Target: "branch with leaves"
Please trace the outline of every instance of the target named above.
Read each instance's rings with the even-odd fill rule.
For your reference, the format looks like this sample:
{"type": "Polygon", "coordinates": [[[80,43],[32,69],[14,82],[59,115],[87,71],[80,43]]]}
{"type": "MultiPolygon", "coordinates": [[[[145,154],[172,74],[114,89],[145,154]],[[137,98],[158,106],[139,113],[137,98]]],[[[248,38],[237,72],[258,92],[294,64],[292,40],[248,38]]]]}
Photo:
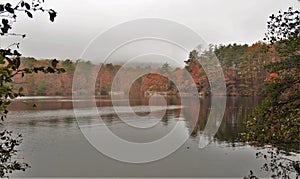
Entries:
{"type": "MultiPolygon", "coordinates": [[[[57,13],[52,9],[47,9],[42,6],[44,1],[37,0],[33,0],[30,2],[24,1],[26,0],[22,0],[17,3],[14,7],[11,3],[1,4],[0,5],[0,13],[1,23],[0,27],[1,31],[0,35],[2,36],[4,35],[8,35],[9,30],[12,29],[12,24],[17,20],[17,16],[18,16],[17,12],[24,12],[29,18],[33,18],[33,12],[35,11],[48,12],[50,21],[52,21],[52,23],[57,15],[57,13]]],[[[25,34],[22,34],[22,37],[25,37],[25,34]]],[[[13,34],[11,35],[15,35],[17,34],[13,34]]]]}
{"type": "MultiPolygon", "coordinates": [[[[289,8],[287,11],[276,14],[272,14],[267,24],[268,28],[265,38],[275,49],[274,56],[274,61],[265,65],[265,69],[269,74],[273,74],[275,79],[267,82],[264,87],[263,92],[266,96],[262,103],[255,110],[253,116],[246,121],[246,131],[242,134],[243,140],[247,141],[260,146],[264,146],[268,145],[272,146],[272,150],[268,151],[268,155],[262,155],[266,159],[272,159],[266,163],[263,168],[264,170],[274,172],[276,176],[287,178],[291,172],[295,172],[298,177],[300,174],[299,165],[300,165],[299,161],[291,161],[284,157],[278,157],[283,152],[288,154],[291,152],[299,153],[299,149],[300,137],[299,133],[300,121],[300,23],[299,19],[300,15],[300,11],[289,8]]],[[[260,153],[256,154],[259,158],[260,153]]]]}
{"type": "MultiPolygon", "coordinates": [[[[20,74],[23,78],[27,74],[43,72],[41,73],[62,73],[66,70],[57,67],[58,62],[55,58],[51,63],[51,66],[42,66],[26,68],[21,68],[21,59],[20,61],[21,53],[18,52],[19,47],[19,43],[13,43],[5,48],[0,47],[0,115],[2,122],[7,117],[8,111],[8,107],[13,99],[20,96],[23,96],[22,92],[24,88],[14,89],[14,84],[13,77],[20,74]]],[[[49,13],[49,19],[53,22],[57,14],[54,10],[43,7],[44,0],[32,0],[30,1],[22,0],[14,5],[10,3],[0,3],[0,34],[1,38],[12,36],[21,36],[25,39],[26,35],[12,32],[14,22],[16,22],[20,12],[26,14],[29,18],[33,18],[33,12],[38,11],[49,13]]],[[[20,145],[22,138],[20,134],[15,137],[11,131],[5,130],[0,133],[0,177],[4,177],[7,173],[11,173],[16,170],[21,170],[25,171],[29,166],[28,164],[12,159],[17,153],[16,147],[20,145]]]]}

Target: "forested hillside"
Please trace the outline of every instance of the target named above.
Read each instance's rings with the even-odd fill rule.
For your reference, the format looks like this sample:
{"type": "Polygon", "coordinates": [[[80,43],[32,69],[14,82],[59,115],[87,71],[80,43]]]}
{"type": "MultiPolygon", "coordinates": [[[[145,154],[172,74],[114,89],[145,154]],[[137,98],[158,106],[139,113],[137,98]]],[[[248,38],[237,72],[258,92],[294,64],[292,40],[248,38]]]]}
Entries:
{"type": "MultiPolygon", "coordinates": [[[[193,78],[200,93],[209,95],[210,87],[202,65],[208,65],[215,64],[218,59],[223,70],[225,76],[227,91],[227,95],[248,96],[259,95],[263,86],[266,81],[271,81],[278,74],[268,74],[264,68],[265,65],[280,60],[275,49],[276,44],[270,45],[259,42],[250,46],[246,45],[240,45],[236,44],[213,46],[212,44],[208,49],[201,53],[194,50],[189,55],[187,59],[184,59],[186,64],[185,68],[193,78]]],[[[66,73],[60,74],[46,74],[40,73],[27,75],[23,78],[21,74],[14,77],[16,85],[24,86],[24,94],[28,96],[35,95],[55,95],[70,96],[72,93],[72,81],[77,62],[67,59],[58,64],[58,65],[66,70],[66,73]]],[[[154,69],[161,74],[167,73],[175,76],[177,87],[163,75],[153,74],[145,75],[136,81],[131,88],[137,93],[143,95],[145,91],[150,91],[177,92],[179,87],[184,91],[188,92],[190,87],[185,84],[185,70],[180,68],[172,69],[166,62],[162,67],[154,69]]],[[[86,75],[81,77],[81,83],[88,82],[89,78],[93,75],[97,76],[96,90],[95,95],[105,95],[109,94],[114,76],[122,66],[115,64],[103,64],[99,73],[95,70],[96,65],[86,61],[84,70],[86,75]]],[[[124,86],[129,83],[128,78],[130,75],[134,75],[150,67],[127,67],[117,79],[117,83],[120,93],[127,91],[124,86]]],[[[24,56],[21,60],[21,67],[42,66],[50,65],[50,60],[38,60],[24,56]]],[[[85,91],[80,91],[80,93],[85,93],[85,91]]]]}

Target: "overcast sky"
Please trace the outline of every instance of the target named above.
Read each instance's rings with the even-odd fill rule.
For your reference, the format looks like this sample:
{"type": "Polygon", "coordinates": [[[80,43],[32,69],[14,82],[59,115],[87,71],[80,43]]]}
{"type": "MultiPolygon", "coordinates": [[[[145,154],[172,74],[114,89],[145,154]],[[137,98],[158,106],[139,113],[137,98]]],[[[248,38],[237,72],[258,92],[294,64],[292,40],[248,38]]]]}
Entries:
{"type": "Polygon", "coordinates": [[[91,40],[100,33],[117,24],[138,18],[149,17],[162,18],[172,20],[180,23],[189,27],[198,33],[208,43],[217,44],[242,43],[252,44],[262,39],[266,28],[266,22],[270,14],[278,12],[278,10],[285,10],[290,6],[295,8],[299,8],[299,2],[295,0],[206,0],[104,0],[45,0],[47,7],[55,9],[58,13],[54,23],[49,22],[47,14],[43,14],[35,13],[33,19],[29,19],[21,16],[18,21],[14,26],[14,32],[27,33],[26,39],[5,39],[1,37],[1,47],[4,47],[10,43],[16,41],[21,42],[21,53],[25,56],[32,56],[38,58],[78,59],[91,40]]]}

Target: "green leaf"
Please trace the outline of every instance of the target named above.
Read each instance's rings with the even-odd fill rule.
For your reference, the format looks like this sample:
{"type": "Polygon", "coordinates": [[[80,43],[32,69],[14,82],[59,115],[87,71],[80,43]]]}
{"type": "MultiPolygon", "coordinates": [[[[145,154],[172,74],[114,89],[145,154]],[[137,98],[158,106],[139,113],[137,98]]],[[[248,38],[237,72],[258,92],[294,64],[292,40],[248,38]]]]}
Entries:
{"type": "Polygon", "coordinates": [[[55,71],[53,68],[49,67],[47,68],[47,72],[52,73],[56,72],[55,71]]]}
{"type": "Polygon", "coordinates": [[[10,28],[11,30],[11,26],[7,24],[5,25],[1,28],[1,30],[3,33],[7,33],[10,28]]]}
{"type": "Polygon", "coordinates": [[[19,93],[21,93],[23,91],[23,87],[20,87],[19,89],[19,93]]]}
{"type": "Polygon", "coordinates": [[[19,68],[20,66],[20,62],[21,64],[20,58],[16,58],[15,61],[16,61],[15,64],[16,68],[19,68]]]}
{"type": "Polygon", "coordinates": [[[51,64],[53,68],[56,68],[58,61],[55,59],[51,61],[51,64]]]}
{"type": "Polygon", "coordinates": [[[22,55],[16,50],[14,50],[13,55],[20,56],[22,55]]]}
{"type": "Polygon", "coordinates": [[[25,6],[27,10],[30,10],[30,5],[27,3],[25,3],[25,6]]]}
{"type": "Polygon", "coordinates": [[[60,72],[63,73],[67,72],[66,71],[64,68],[60,68],[60,72]]]}
{"type": "Polygon", "coordinates": [[[11,9],[11,4],[9,3],[8,2],[5,6],[5,10],[10,13],[14,13],[14,9],[12,7],[11,9]]]}
{"type": "Polygon", "coordinates": [[[2,24],[4,25],[8,25],[8,22],[10,22],[6,19],[2,19],[2,24]]]}
{"type": "Polygon", "coordinates": [[[31,12],[30,12],[26,10],[24,11],[27,13],[28,17],[32,18],[33,17],[31,12]]]}
{"type": "Polygon", "coordinates": [[[4,5],[2,3],[0,6],[0,12],[3,11],[4,11],[4,5]]]}
{"type": "Polygon", "coordinates": [[[53,22],[56,16],[56,12],[55,11],[51,9],[49,12],[50,20],[51,21],[53,22]]]}
{"type": "Polygon", "coordinates": [[[5,57],[1,56],[0,56],[0,64],[5,64],[5,59],[4,61],[5,57]]]}

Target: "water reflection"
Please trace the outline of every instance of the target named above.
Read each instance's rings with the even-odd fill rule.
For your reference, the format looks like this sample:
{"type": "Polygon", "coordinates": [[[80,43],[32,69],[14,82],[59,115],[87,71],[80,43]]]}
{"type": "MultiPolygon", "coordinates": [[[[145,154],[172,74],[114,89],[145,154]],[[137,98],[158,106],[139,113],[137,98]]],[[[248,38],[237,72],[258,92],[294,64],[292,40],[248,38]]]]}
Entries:
{"type": "MultiPolygon", "coordinates": [[[[44,98],[40,99],[36,98],[18,99],[10,106],[11,113],[9,117],[14,120],[9,120],[9,122],[31,126],[50,125],[54,127],[58,127],[63,123],[65,127],[70,127],[74,125],[75,119],[72,109],[72,100],[69,98],[44,98]]],[[[174,96],[165,97],[168,107],[161,120],[161,125],[170,125],[170,121],[175,121],[181,118],[186,122],[186,126],[192,138],[199,138],[199,136],[204,129],[211,111],[211,98],[200,98],[200,109],[199,114],[195,104],[199,102],[190,98],[186,99],[189,103],[188,107],[185,106],[181,107],[180,97],[174,96]]],[[[227,100],[226,107],[222,122],[215,136],[210,136],[214,139],[212,140],[225,142],[235,147],[237,141],[238,135],[243,129],[243,122],[247,117],[259,103],[262,99],[253,97],[229,97],[227,100]]],[[[111,107],[112,103],[109,97],[105,96],[106,97],[97,97],[97,105],[99,108],[100,115],[106,125],[118,124],[120,121],[119,117],[115,112],[115,107],[111,107]]],[[[131,98],[129,102],[131,107],[135,109],[137,115],[142,116],[147,116],[149,113],[148,104],[149,106],[149,98],[142,97],[138,98],[131,98]]],[[[83,115],[84,120],[87,124],[92,125],[94,120],[98,120],[98,114],[92,114],[88,112],[88,106],[81,106],[87,110],[83,115]]],[[[117,103],[120,108],[117,110],[122,111],[122,109],[126,115],[127,108],[122,108],[126,103],[127,98],[121,98],[117,103]]],[[[132,120],[140,120],[132,118],[132,120]]],[[[83,105],[85,99],[83,99],[83,105]]]]}
{"type": "MultiPolygon", "coordinates": [[[[212,144],[201,150],[198,147],[199,139],[207,123],[207,119],[211,109],[211,98],[204,98],[200,100],[200,110],[198,114],[194,112],[199,110],[192,104],[198,102],[187,99],[190,106],[181,108],[181,103],[180,98],[173,96],[166,98],[168,106],[166,111],[160,122],[151,130],[132,130],[120,120],[116,114],[109,97],[97,97],[97,104],[100,114],[94,114],[90,113],[89,106],[85,106],[84,100],[89,99],[82,99],[82,110],[81,117],[87,125],[93,125],[95,120],[99,120],[99,115],[101,115],[105,125],[109,127],[115,134],[127,140],[138,142],[147,142],[155,140],[168,133],[178,121],[184,121],[186,126],[186,132],[191,134],[190,139],[177,151],[169,157],[159,161],[143,165],[124,164],[110,159],[99,154],[85,139],[82,135],[78,127],[72,108],[72,102],[71,98],[36,98],[18,99],[12,104],[10,112],[4,126],[17,132],[23,134],[24,138],[20,154],[33,167],[24,173],[16,173],[15,176],[28,177],[75,177],[73,176],[82,177],[143,177],[147,176],[152,177],[230,177],[242,177],[249,173],[249,168],[258,171],[262,163],[254,158],[256,150],[249,146],[235,146],[237,140],[238,132],[243,130],[242,123],[245,118],[261,100],[257,98],[243,98],[231,97],[227,99],[226,109],[223,120],[216,135],[213,138],[212,144]],[[240,166],[241,160],[248,161],[240,166]],[[197,119],[193,118],[198,115],[197,119]],[[32,107],[34,103],[36,107],[32,107]],[[234,172],[231,168],[235,168],[234,172]]],[[[149,113],[147,106],[149,103],[149,98],[130,98],[131,107],[135,110],[138,115],[145,116],[149,113]]],[[[119,109],[123,115],[127,115],[128,106],[121,106],[127,103],[126,98],[121,98],[117,101],[119,109]]],[[[138,118],[131,118],[131,123],[140,119],[138,118]]],[[[159,110],[161,106],[156,106],[155,109],[159,110]]],[[[139,122],[149,122],[147,120],[139,122]]],[[[262,173],[260,176],[265,177],[262,173]]]]}

